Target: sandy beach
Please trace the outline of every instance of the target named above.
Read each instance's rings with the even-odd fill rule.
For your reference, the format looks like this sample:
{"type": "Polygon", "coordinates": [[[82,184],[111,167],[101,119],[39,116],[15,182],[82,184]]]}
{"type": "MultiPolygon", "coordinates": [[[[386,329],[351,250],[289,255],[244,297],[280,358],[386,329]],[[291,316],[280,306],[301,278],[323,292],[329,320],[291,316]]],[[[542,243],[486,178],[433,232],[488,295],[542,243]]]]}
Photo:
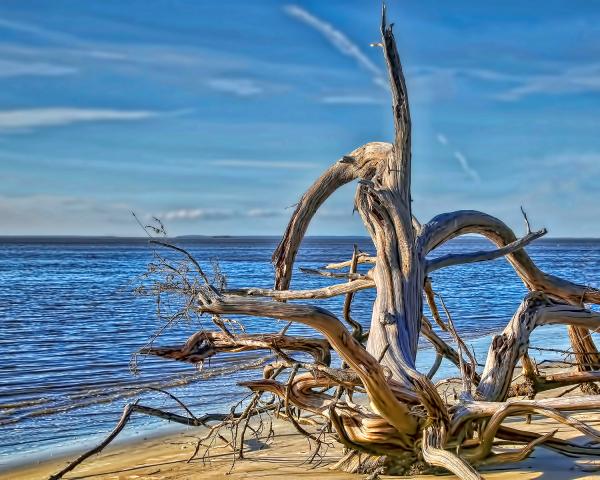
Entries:
{"type": "MultiPolygon", "coordinates": [[[[273,424],[277,434],[274,441],[266,445],[254,440],[248,442],[250,449],[243,460],[233,458],[230,450],[224,448],[214,449],[204,461],[198,458],[188,462],[195,448],[196,438],[202,434],[202,429],[190,429],[177,434],[110,447],[100,454],[89,459],[63,478],[70,479],[115,479],[119,480],[156,479],[182,480],[187,479],[228,479],[232,480],[256,478],[271,479],[287,479],[292,478],[308,480],[319,479],[362,479],[366,475],[353,475],[328,469],[341,456],[341,450],[329,450],[321,465],[315,467],[304,463],[310,453],[308,442],[293,430],[288,422],[278,421],[273,424]]],[[[481,470],[485,478],[501,480],[516,479],[542,479],[547,480],[592,479],[600,478],[600,458],[570,458],[543,448],[537,448],[528,460],[515,464],[481,470]]],[[[66,458],[50,460],[0,473],[0,479],[21,480],[43,479],[63,468],[75,455],[66,458]]],[[[525,425],[524,421],[519,420],[512,423],[511,427],[525,427],[529,430],[545,432],[558,428],[557,438],[572,439],[577,437],[577,432],[548,420],[540,420],[533,425],[525,425]]],[[[593,426],[600,424],[600,417],[596,414],[581,414],[576,417],[593,426]]],[[[428,479],[441,478],[424,474],[415,478],[428,479]]],[[[443,478],[453,479],[457,477],[449,475],[443,478]]],[[[380,478],[408,478],[383,476],[380,478]]]]}

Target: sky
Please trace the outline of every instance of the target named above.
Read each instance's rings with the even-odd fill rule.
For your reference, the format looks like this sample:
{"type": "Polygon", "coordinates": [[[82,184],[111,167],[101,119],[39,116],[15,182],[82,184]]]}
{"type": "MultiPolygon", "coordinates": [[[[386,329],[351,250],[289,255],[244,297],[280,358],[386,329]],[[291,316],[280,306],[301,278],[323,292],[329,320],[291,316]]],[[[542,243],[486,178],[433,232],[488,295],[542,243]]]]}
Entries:
{"type": "MultiPolygon", "coordinates": [[[[370,141],[391,141],[393,133],[388,84],[381,49],[368,46],[380,40],[380,1],[119,1],[3,0],[0,4],[0,235],[143,235],[131,212],[144,221],[157,215],[172,235],[280,235],[300,195],[324,169],[357,147],[370,141]]],[[[525,230],[519,207],[524,207],[534,228],[548,227],[550,236],[600,237],[600,1],[468,1],[388,0],[388,9],[406,74],[413,126],[413,211],[422,223],[447,210],[479,209],[503,219],[520,234],[525,230]]],[[[313,235],[364,235],[359,215],[352,215],[355,185],[345,186],[326,202],[308,231],[313,235]]]]}

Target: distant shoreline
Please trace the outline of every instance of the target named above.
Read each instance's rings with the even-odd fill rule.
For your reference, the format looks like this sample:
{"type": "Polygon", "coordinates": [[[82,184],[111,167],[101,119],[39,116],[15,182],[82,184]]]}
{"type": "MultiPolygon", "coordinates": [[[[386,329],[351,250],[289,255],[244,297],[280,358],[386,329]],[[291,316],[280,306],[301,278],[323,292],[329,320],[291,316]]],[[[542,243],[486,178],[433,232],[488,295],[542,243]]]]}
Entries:
{"type": "MultiPolygon", "coordinates": [[[[96,241],[113,242],[137,242],[146,243],[150,237],[142,236],[78,235],[0,235],[0,243],[25,242],[65,242],[69,241],[76,242],[92,242],[96,241]]],[[[233,240],[280,240],[282,235],[181,235],[183,236],[165,237],[166,240],[177,241],[198,241],[233,240]]],[[[600,242],[600,237],[544,237],[536,240],[536,243],[561,242],[600,242]]],[[[354,239],[371,240],[367,235],[308,235],[303,239],[308,240],[335,240],[354,239]]],[[[486,241],[481,236],[475,235],[465,235],[453,240],[455,241],[468,240],[481,240],[486,241]]]]}

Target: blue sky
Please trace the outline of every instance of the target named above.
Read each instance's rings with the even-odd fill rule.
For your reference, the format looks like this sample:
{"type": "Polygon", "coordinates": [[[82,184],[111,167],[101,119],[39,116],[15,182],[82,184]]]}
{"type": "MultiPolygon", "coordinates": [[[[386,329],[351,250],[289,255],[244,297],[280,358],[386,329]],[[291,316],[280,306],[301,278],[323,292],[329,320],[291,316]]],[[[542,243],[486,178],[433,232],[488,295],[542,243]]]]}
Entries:
{"type": "MultiPolygon", "coordinates": [[[[379,40],[379,1],[219,2],[175,1],[2,1],[0,9],[0,234],[140,235],[141,231],[129,213],[134,210],[140,217],[161,216],[170,234],[281,234],[297,198],[320,172],[347,152],[368,141],[388,141],[393,133],[382,53],[368,44],[379,40]]],[[[422,222],[443,211],[472,208],[495,214],[522,232],[521,204],[535,227],[547,226],[553,236],[600,236],[600,1],[491,2],[392,0],[388,3],[407,77],[413,120],[413,209],[422,222]]],[[[309,233],[323,235],[364,234],[364,229],[352,209],[353,186],[346,186],[325,204],[309,233]]]]}

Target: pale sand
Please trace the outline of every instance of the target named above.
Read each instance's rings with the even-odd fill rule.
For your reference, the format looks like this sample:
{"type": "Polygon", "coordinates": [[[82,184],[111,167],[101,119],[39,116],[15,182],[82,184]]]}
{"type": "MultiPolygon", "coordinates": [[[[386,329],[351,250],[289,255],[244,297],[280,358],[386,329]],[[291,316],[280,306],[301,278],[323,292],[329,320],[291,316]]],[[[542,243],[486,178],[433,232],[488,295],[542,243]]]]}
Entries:
{"type": "MultiPolygon", "coordinates": [[[[194,435],[201,434],[201,429],[191,430],[182,433],[146,441],[107,448],[104,452],[89,459],[63,478],[70,479],[116,479],[120,480],[141,479],[224,479],[232,480],[258,478],[262,479],[311,480],[363,479],[366,475],[352,475],[341,472],[333,472],[324,465],[315,469],[301,463],[310,455],[307,441],[294,432],[289,424],[280,421],[275,424],[277,435],[274,443],[260,450],[252,443],[253,451],[246,454],[246,460],[237,460],[232,469],[232,455],[224,449],[213,450],[211,462],[205,464],[199,459],[186,463],[194,450],[194,435]]],[[[545,480],[572,479],[600,479],[600,458],[573,459],[539,447],[527,461],[483,471],[486,479],[506,480],[511,479],[541,479],[545,480]]],[[[0,479],[43,479],[61,469],[75,455],[66,459],[46,461],[39,464],[0,473],[0,479]]],[[[543,420],[525,427],[541,432],[547,432],[556,427],[555,422],[543,420]]],[[[587,415],[577,416],[592,426],[600,424],[600,415],[587,415]]],[[[579,434],[561,425],[557,437],[572,438],[579,434]]],[[[329,451],[326,462],[330,464],[339,458],[340,451],[329,451]]],[[[422,479],[457,478],[449,475],[444,477],[424,476],[415,477],[422,479]]],[[[515,422],[510,426],[519,427],[524,422],[515,422]]],[[[402,478],[383,476],[381,478],[402,478]]]]}

